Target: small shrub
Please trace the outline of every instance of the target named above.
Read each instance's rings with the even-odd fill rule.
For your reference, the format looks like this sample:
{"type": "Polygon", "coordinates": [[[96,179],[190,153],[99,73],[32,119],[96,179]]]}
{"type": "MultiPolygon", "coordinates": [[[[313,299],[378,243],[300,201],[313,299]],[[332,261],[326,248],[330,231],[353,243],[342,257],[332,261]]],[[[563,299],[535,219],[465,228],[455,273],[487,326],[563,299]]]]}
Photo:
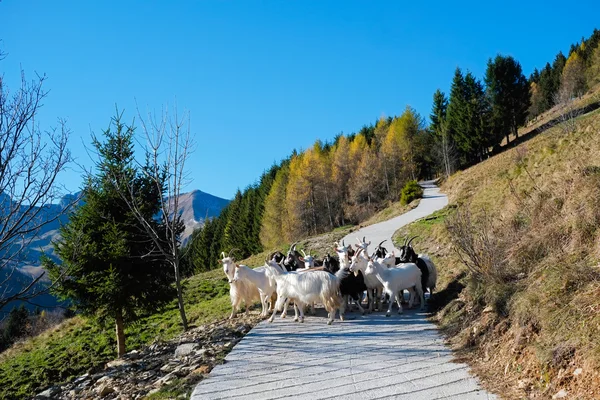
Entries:
{"type": "Polygon", "coordinates": [[[408,204],[414,200],[422,197],[423,193],[423,189],[419,186],[416,180],[408,181],[401,192],[401,196],[400,201],[402,205],[408,204]]]}

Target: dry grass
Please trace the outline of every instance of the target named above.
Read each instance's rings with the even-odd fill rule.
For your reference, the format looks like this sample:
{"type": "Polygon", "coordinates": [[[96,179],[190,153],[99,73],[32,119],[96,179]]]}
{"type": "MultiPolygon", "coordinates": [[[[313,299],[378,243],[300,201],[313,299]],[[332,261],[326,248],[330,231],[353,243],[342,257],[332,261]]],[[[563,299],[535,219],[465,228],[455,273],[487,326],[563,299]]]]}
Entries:
{"type": "Polygon", "coordinates": [[[577,118],[576,131],[571,133],[555,127],[510,150],[451,177],[441,189],[449,194],[452,207],[428,220],[423,220],[399,232],[398,237],[408,233],[421,235],[414,243],[417,250],[432,254],[440,272],[440,285],[439,310],[435,318],[448,335],[452,345],[482,378],[485,386],[506,398],[549,398],[564,388],[572,399],[600,399],[600,165],[600,111],[577,118]],[[484,273],[467,269],[472,257],[476,258],[484,273]],[[461,229],[450,232],[458,224],[461,229]]]}

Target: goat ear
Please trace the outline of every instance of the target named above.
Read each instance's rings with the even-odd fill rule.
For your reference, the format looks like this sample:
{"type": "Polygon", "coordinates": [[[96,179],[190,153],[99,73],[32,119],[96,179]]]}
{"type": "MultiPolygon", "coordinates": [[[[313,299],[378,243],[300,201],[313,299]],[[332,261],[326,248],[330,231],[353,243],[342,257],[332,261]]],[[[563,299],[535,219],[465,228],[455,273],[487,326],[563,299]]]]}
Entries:
{"type": "Polygon", "coordinates": [[[235,264],[235,267],[236,269],[240,267],[238,264],[235,264]]]}

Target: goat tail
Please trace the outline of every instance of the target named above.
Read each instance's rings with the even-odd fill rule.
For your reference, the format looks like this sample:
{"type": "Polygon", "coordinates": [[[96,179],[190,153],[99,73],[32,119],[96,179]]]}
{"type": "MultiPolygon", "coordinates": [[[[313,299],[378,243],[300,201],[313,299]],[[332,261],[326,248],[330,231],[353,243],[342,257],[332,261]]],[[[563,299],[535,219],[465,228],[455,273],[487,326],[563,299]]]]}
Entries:
{"type": "Polygon", "coordinates": [[[341,307],[343,303],[343,297],[342,297],[340,292],[336,290],[336,292],[331,295],[332,296],[327,296],[324,300],[324,305],[327,310],[335,310],[341,308],[341,307]]]}

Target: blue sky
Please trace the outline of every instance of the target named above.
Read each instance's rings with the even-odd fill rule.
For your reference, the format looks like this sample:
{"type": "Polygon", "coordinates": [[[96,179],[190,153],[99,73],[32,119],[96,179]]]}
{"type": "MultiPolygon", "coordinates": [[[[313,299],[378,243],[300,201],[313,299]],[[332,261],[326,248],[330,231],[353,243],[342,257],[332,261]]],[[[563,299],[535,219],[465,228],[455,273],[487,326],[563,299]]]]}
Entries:
{"type": "MultiPolygon", "coordinates": [[[[482,77],[488,59],[499,53],[512,55],[520,61],[526,74],[552,60],[558,51],[568,52],[570,44],[590,35],[599,24],[600,1],[578,1],[576,7],[567,7],[564,1],[443,2],[363,1],[180,1],[41,1],[1,0],[0,5],[0,47],[9,54],[0,64],[0,71],[8,85],[15,88],[21,66],[29,78],[37,72],[47,74],[46,88],[50,91],[38,120],[43,130],[55,125],[58,117],[66,118],[73,133],[70,146],[81,165],[92,165],[83,146],[90,143],[90,131],[100,134],[114,114],[115,104],[125,111],[126,121],[136,116],[135,101],[143,111],[158,110],[166,104],[190,111],[191,127],[198,145],[187,166],[193,179],[184,190],[198,189],[229,199],[237,191],[256,181],[264,171],[296,149],[306,149],[317,139],[330,140],[339,132],[350,133],[384,115],[397,115],[409,104],[428,117],[433,93],[438,87],[447,92],[456,66],[482,77]]],[[[60,177],[69,190],[79,190],[82,172],[74,168],[60,177]]]]}

